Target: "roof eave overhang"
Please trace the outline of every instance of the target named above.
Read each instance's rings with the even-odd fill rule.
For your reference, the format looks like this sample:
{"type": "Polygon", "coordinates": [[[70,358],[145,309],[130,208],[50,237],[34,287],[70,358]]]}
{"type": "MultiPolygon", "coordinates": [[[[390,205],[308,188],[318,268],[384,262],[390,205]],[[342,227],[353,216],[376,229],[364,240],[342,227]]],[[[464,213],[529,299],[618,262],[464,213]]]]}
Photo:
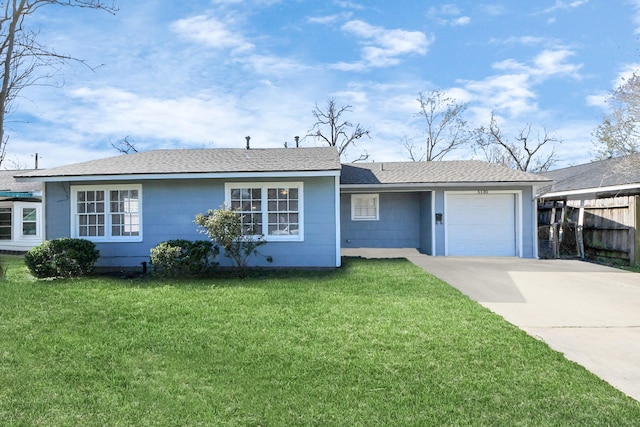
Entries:
{"type": "Polygon", "coordinates": [[[436,188],[463,188],[485,189],[488,187],[495,188],[518,187],[538,186],[545,184],[546,181],[483,181],[481,182],[444,182],[422,183],[402,183],[384,184],[380,183],[372,184],[341,184],[341,191],[345,192],[360,191],[366,190],[369,191],[424,191],[436,188]]]}
{"type": "Polygon", "coordinates": [[[257,172],[229,172],[207,173],[169,173],[147,174],[119,174],[97,175],[74,175],[52,176],[15,176],[17,182],[78,182],[101,181],[128,181],[151,180],[182,179],[249,179],[254,178],[258,179],[314,177],[335,177],[340,175],[340,170],[325,170],[321,171],[279,171],[257,172]]]}
{"type": "Polygon", "coordinates": [[[636,183],[630,184],[612,186],[580,189],[543,193],[536,196],[538,198],[545,199],[562,198],[576,196],[592,196],[596,197],[598,194],[607,193],[612,193],[630,190],[640,190],[640,183],[636,183]]]}

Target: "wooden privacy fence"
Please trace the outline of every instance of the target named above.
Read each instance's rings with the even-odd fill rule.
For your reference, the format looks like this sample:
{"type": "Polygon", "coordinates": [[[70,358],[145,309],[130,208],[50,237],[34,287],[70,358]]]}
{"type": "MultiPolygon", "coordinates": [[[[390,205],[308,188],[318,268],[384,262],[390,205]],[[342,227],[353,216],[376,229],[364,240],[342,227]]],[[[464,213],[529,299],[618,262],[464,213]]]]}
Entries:
{"type": "Polygon", "coordinates": [[[565,256],[587,258],[612,263],[619,263],[633,265],[640,265],[640,234],[637,230],[640,226],[640,195],[584,200],[552,201],[541,202],[539,206],[539,256],[547,258],[556,258],[565,256]]]}

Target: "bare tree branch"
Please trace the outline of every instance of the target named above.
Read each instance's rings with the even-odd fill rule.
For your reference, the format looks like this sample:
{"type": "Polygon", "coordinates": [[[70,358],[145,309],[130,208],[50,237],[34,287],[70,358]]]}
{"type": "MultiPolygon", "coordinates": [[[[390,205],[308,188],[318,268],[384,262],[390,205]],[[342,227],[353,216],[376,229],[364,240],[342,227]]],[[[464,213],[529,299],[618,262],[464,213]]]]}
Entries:
{"type": "Polygon", "coordinates": [[[111,142],[111,146],[115,149],[121,153],[126,154],[135,153],[139,152],[135,146],[135,143],[129,139],[129,136],[126,137],[116,142],[111,142]]]}
{"type": "Polygon", "coordinates": [[[468,103],[460,103],[447,96],[445,92],[437,90],[433,90],[426,94],[421,92],[417,100],[420,105],[420,110],[417,114],[425,119],[426,125],[425,129],[424,154],[419,156],[416,152],[421,150],[411,141],[405,139],[404,146],[412,160],[436,161],[440,160],[450,152],[467,144],[471,141],[471,134],[467,129],[467,123],[463,116],[468,107],[468,103]]]}
{"type": "Polygon", "coordinates": [[[477,128],[474,132],[476,149],[483,151],[486,161],[502,165],[518,170],[537,173],[547,171],[557,161],[555,144],[562,142],[558,138],[551,136],[546,129],[542,129],[542,135],[538,130],[532,138],[532,124],[526,124],[514,138],[515,142],[509,142],[502,132],[497,123],[494,113],[492,113],[488,128],[482,127],[477,128]]]}
{"type": "Polygon", "coordinates": [[[113,13],[118,9],[114,3],[109,4],[100,0],[9,0],[0,4],[2,11],[0,18],[0,68],[2,72],[0,87],[0,165],[5,158],[8,139],[5,131],[7,118],[13,111],[13,102],[24,88],[38,84],[49,79],[66,63],[72,60],[80,62],[86,65],[85,61],[78,60],[67,55],[62,55],[49,48],[37,42],[38,32],[24,27],[26,18],[32,15],[43,6],[52,5],[98,9],[113,13]]]}
{"type": "Polygon", "coordinates": [[[411,161],[416,162],[423,161],[425,156],[424,153],[424,148],[420,145],[416,145],[415,138],[404,137],[403,144],[404,149],[406,150],[411,161]]]}
{"type": "Polygon", "coordinates": [[[593,134],[596,139],[596,159],[604,159],[640,153],[640,76],[635,74],[611,93],[607,101],[612,106],[613,112],[604,116],[603,121],[596,129],[593,134]]]}
{"type": "MultiPolygon", "coordinates": [[[[330,98],[327,102],[326,109],[321,109],[317,103],[312,111],[316,121],[312,128],[308,130],[306,136],[314,138],[322,144],[325,144],[336,148],[340,156],[346,157],[346,152],[350,147],[355,146],[357,141],[364,136],[370,137],[369,133],[370,131],[359,124],[353,124],[342,116],[353,111],[351,105],[347,105],[338,107],[334,98],[330,98]]],[[[369,155],[366,153],[360,155],[355,161],[362,161],[368,159],[369,155]]]]}

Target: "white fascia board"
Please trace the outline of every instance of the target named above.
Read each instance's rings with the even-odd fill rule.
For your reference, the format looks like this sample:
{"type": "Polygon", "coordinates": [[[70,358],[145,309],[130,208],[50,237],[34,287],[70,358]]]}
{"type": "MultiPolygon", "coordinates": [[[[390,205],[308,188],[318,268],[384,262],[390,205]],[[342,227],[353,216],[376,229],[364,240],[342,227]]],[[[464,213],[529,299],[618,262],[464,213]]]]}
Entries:
{"type": "Polygon", "coordinates": [[[564,197],[578,195],[595,195],[599,193],[610,192],[615,192],[627,190],[640,189],[640,183],[633,183],[635,184],[630,184],[602,187],[562,191],[541,194],[536,196],[536,198],[541,199],[549,198],[564,197]]]}
{"type": "Polygon", "coordinates": [[[341,191],[347,193],[357,191],[377,191],[381,192],[388,191],[413,191],[422,190],[427,191],[434,188],[464,188],[468,187],[475,188],[484,188],[489,187],[493,188],[500,187],[527,187],[541,183],[539,181],[527,182],[502,182],[488,181],[486,182],[450,182],[434,183],[380,184],[341,184],[341,191]]]}
{"type": "Polygon", "coordinates": [[[87,175],[65,176],[35,177],[17,177],[15,181],[22,182],[69,182],[110,181],[129,181],[179,179],[217,179],[258,178],[262,179],[269,178],[289,178],[312,177],[335,177],[340,175],[340,171],[337,170],[333,171],[318,171],[264,172],[235,172],[213,173],[187,173],[165,174],[138,174],[116,175],[87,175]]]}

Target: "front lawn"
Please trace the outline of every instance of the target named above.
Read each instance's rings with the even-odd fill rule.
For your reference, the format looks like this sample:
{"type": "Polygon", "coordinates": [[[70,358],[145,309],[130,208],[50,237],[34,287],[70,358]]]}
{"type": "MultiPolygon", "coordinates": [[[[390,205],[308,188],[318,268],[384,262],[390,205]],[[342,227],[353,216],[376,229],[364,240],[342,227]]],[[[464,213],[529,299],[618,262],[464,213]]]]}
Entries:
{"type": "Polygon", "coordinates": [[[18,258],[4,257],[3,264],[9,264],[6,279],[0,283],[0,426],[186,426],[209,425],[239,426],[524,425],[632,426],[640,421],[640,404],[451,288],[404,260],[347,260],[343,268],[332,272],[267,273],[246,279],[228,278],[186,281],[132,280],[99,277],[79,280],[38,281],[30,277],[18,258]]]}

